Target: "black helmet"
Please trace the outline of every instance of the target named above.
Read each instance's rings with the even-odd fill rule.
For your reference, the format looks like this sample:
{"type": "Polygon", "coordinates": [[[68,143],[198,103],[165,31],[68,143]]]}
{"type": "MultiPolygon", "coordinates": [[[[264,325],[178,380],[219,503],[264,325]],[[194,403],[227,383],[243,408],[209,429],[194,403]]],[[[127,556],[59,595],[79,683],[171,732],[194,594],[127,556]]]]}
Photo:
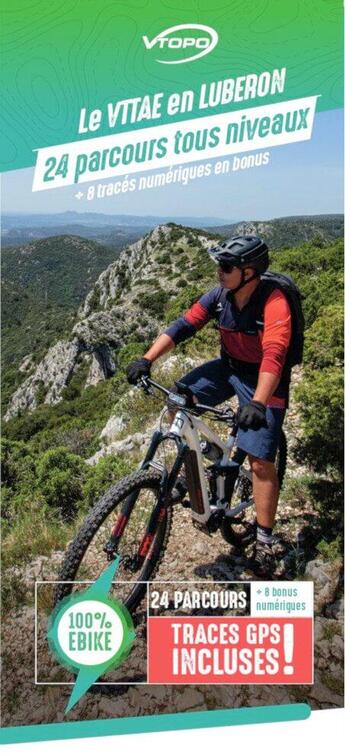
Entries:
{"type": "Polygon", "coordinates": [[[224,262],[240,268],[250,267],[255,269],[258,274],[263,273],[267,270],[269,263],[268,247],[263,240],[258,237],[248,235],[244,236],[237,236],[227,240],[219,245],[208,250],[211,259],[218,264],[224,262]]]}

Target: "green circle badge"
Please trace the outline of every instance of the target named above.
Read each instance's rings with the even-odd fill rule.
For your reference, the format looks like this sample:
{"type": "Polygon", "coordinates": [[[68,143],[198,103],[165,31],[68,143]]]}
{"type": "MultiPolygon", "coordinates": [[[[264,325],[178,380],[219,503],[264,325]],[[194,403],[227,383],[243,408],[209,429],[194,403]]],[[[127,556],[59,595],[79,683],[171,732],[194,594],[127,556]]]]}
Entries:
{"type": "Polygon", "coordinates": [[[50,619],[48,637],[51,650],[60,663],[78,675],[65,712],[69,711],[89,688],[106,670],[120,666],[131,650],[135,637],[133,622],[131,616],[126,608],[120,601],[109,598],[111,584],[119,563],[118,557],[88,589],[63,599],[55,609],[50,619]]]}

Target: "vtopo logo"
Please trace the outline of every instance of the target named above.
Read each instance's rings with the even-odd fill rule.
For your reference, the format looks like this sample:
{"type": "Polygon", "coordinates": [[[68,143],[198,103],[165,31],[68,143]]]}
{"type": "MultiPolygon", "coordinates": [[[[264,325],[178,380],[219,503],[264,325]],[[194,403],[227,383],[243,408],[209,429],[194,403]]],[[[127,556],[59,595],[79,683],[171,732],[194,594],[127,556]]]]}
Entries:
{"type": "Polygon", "coordinates": [[[179,24],[171,27],[160,33],[150,41],[145,34],[142,39],[147,50],[151,50],[157,47],[160,57],[156,57],[156,61],[163,64],[180,64],[198,59],[210,53],[216,47],[218,40],[218,35],[216,31],[209,26],[198,24],[179,24]],[[162,52],[164,56],[162,59],[162,52]]]}

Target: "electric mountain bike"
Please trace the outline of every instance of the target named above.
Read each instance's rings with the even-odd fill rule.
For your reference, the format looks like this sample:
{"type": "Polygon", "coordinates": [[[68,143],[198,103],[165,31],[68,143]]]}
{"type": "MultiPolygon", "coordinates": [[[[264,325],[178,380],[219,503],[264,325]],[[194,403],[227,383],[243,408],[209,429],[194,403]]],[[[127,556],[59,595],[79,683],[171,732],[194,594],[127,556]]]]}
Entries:
{"type": "MultiPolygon", "coordinates": [[[[110,561],[120,555],[120,562],[115,581],[125,581],[124,603],[131,612],[136,608],[145,595],[148,581],[153,579],[162,558],[169,539],[174,509],[180,505],[189,509],[194,527],[210,535],[219,530],[226,542],[238,548],[244,548],[255,539],[251,472],[246,463],[246,453],[236,447],[237,413],[230,408],[215,408],[195,402],[189,387],[177,382],[178,393],[172,392],[149,378],[143,376],[138,384],[148,395],[157,390],[166,395],[168,408],[174,411],[174,418],[168,430],[155,430],[145,457],[138,470],[111,487],[98,501],[88,515],[66,552],[55,591],[55,603],[73,591],[76,581],[94,581],[110,561]],[[200,418],[205,415],[228,427],[228,436],[226,442],[200,418]],[[169,454],[165,453],[168,444],[169,454]]],[[[276,460],[278,479],[281,486],[286,466],[286,438],[282,432],[276,460]]]]}

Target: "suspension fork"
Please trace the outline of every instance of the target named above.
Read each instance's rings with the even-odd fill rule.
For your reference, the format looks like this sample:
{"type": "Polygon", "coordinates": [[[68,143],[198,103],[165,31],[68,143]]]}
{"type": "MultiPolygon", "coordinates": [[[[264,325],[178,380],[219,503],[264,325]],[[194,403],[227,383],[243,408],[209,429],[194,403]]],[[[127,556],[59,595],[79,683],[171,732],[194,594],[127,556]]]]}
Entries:
{"type": "MultiPolygon", "coordinates": [[[[120,517],[112,531],[112,535],[121,535],[126,524],[132,512],[140,492],[133,492],[133,494],[129,495],[122,506],[120,517]]],[[[153,458],[163,435],[160,431],[155,431],[152,437],[150,444],[143,461],[139,467],[140,470],[146,469],[153,458]]]]}
{"type": "Polygon", "coordinates": [[[163,477],[157,504],[152,511],[147,528],[138,550],[138,556],[141,563],[143,563],[146,557],[150,558],[149,552],[153,542],[158,526],[165,519],[167,508],[170,502],[170,496],[177,479],[179,473],[185,459],[188,447],[186,443],[179,442],[179,446],[178,453],[170,474],[166,472],[163,477]]]}
{"type": "MultiPolygon", "coordinates": [[[[140,545],[138,553],[143,561],[152,543],[155,533],[160,522],[164,519],[169,495],[174,485],[184,460],[188,445],[180,443],[177,456],[170,474],[164,471],[159,497],[157,503],[152,512],[145,534],[140,545]]],[[[121,536],[125,528],[133,510],[139,495],[139,491],[133,493],[128,496],[123,505],[121,511],[115,524],[111,531],[110,537],[104,548],[109,560],[113,559],[121,536]]],[[[157,431],[153,434],[152,439],[144,459],[139,469],[146,469],[153,458],[163,436],[162,431],[157,431]]]]}
{"type": "MultiPolygon", "coordinates": [[[[110,561],[114,558],[119,540],[123,532],[130,517],[137,500],[139,492],[134,492],[126,498],[116,522],[111,531],[110,537],[104,548],[104,550],[110,561]]],[[[143,461],[139,467],[139,470],[146,469],[153,458],[163,435],[160,431],[154,431],[150,444],[143,461]]]]}
{"type": "Polygon", "coordinates": [[[152,436],[151,441],[143,461],[138,469],[145,469],[149,464],[152,460],[161,441],[163,437],[163,433],[160,431],[155,431],[152,436]]]}

